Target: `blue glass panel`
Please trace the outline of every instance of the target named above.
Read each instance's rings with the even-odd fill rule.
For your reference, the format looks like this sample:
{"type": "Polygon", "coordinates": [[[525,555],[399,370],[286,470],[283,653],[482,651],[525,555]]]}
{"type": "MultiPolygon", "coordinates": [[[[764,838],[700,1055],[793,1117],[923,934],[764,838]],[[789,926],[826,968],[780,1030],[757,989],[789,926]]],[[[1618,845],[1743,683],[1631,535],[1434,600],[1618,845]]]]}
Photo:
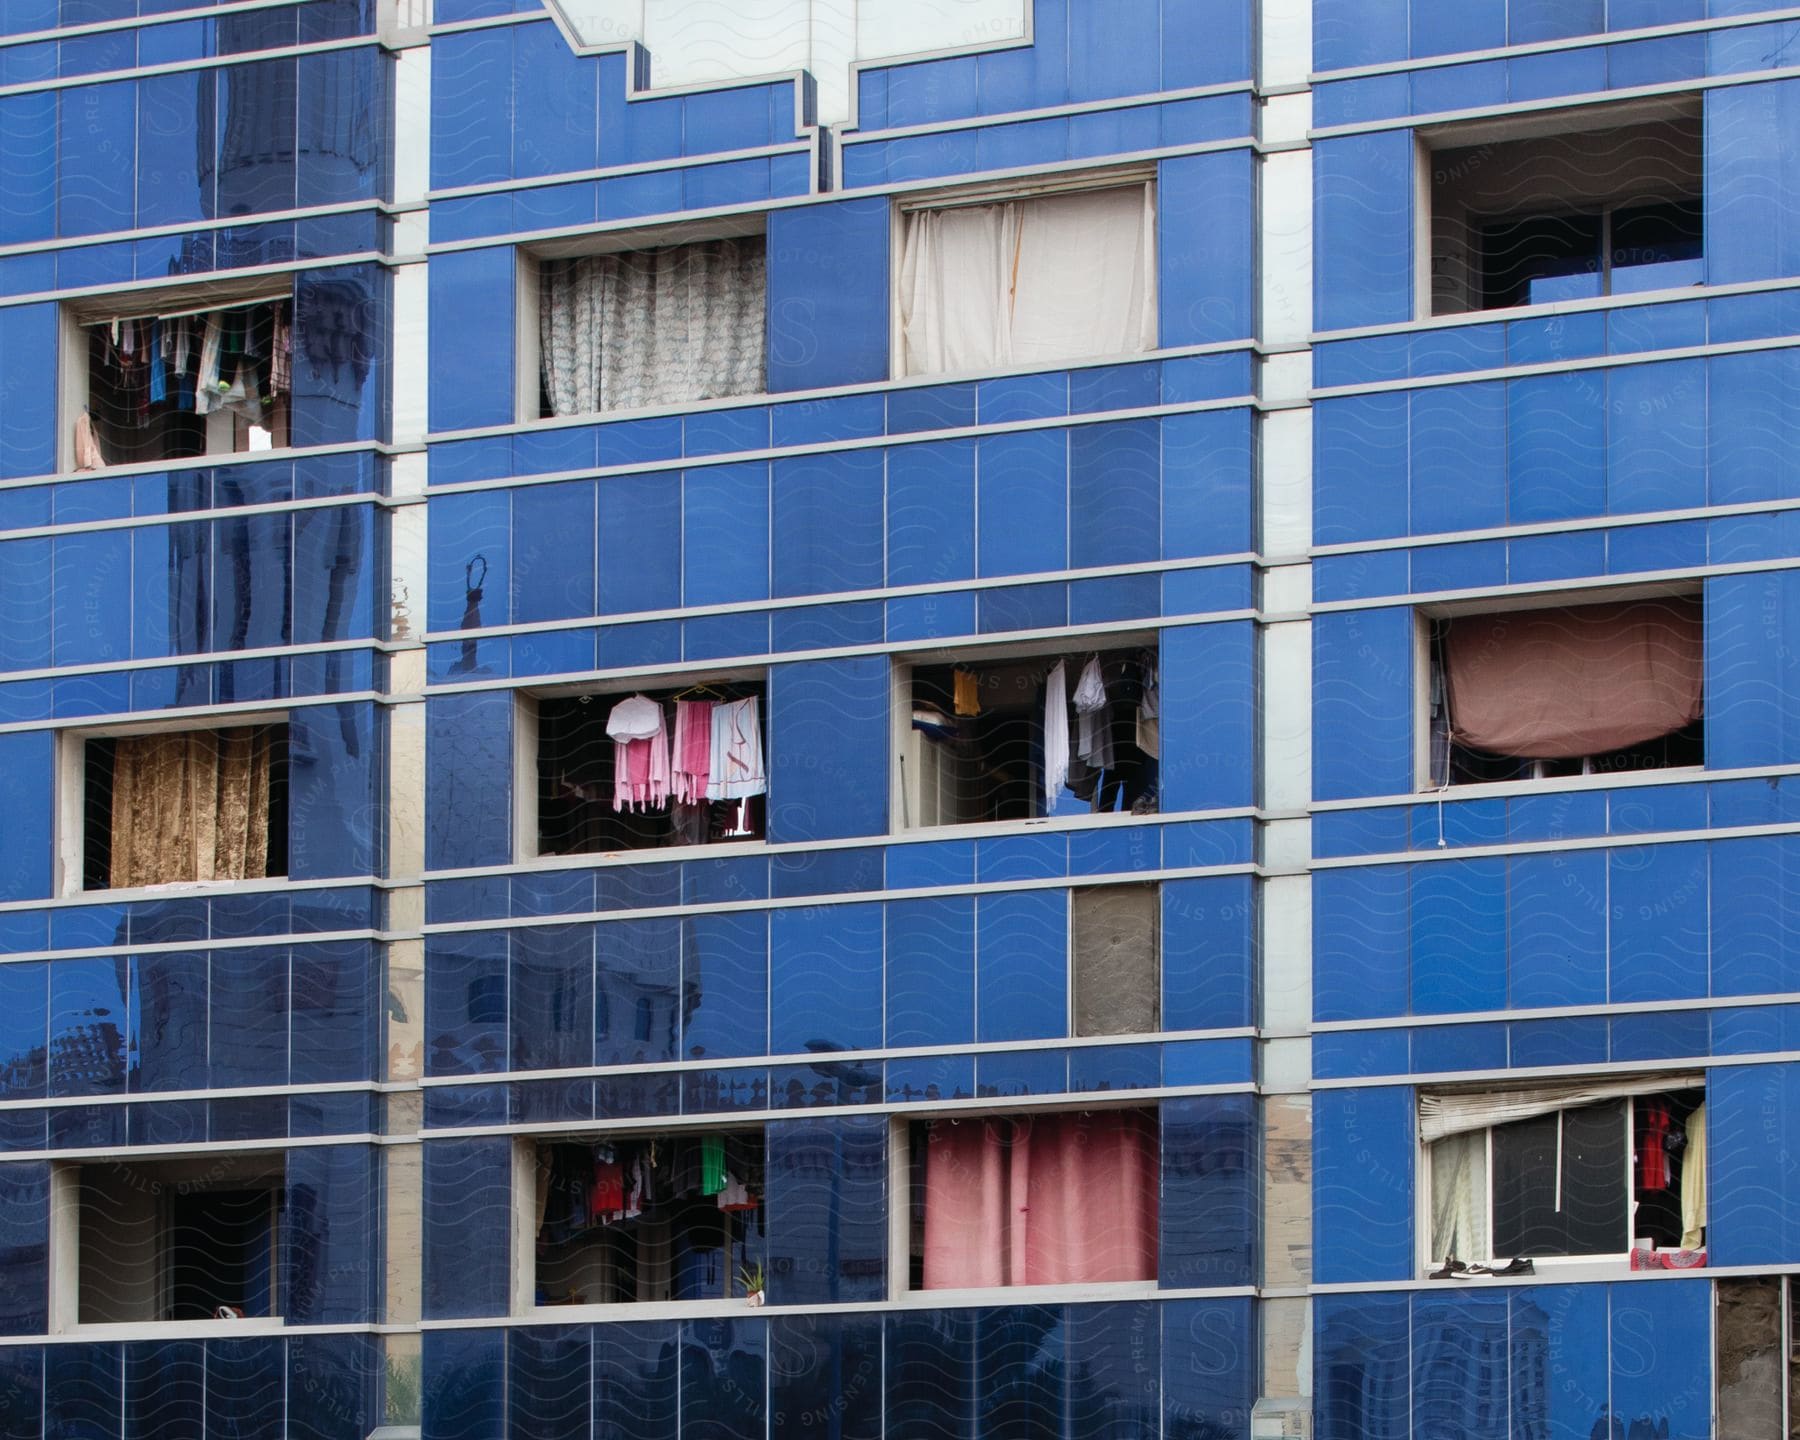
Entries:
{"type": "Polygon", "coordinates": [[[975,442],[964,440],[893,447],[887,458],[888,584],[900,586],[968,578],[974,574],[974,490],[975,442]]]}
{"type": "Polygon", "coordinates": [[[215,214],[214,174],[209,145],[203,150],[198,141],[203,131],[210,138],[214,107],[214,71],[200,71],[143,78],[138,87],[137,225],[148,227],[203,219],[215,214]]]}
{"type": "Polygon", "coordinates": [[[1405,1440],[1411,1433],[1409,1297],[1404,1294],[1324,1296],[1315,1299],[1314,1402],[1318,1440],[1405,1440]]]}
{"type": "Polygon", "coordinates": [[[235,1433],[247,1440],[279,1440],[284,1431],[285,1345],[279,1336],[266,1338],[213,1340],[206,1347],[206,1432],[213,1435],[235,1433]]]}
{"type": "Polygon", "coordinates": [[[131,535],[127,530],[61,535],[52,542],[54,575],[52,595],[58,619],[54,640],[54,660],[57,665],[97,664],[130,658],[131,535]]]}
{"type": "Polygon", "coordinates": [[[773,543],[774,595],[782,596],[879,588],[883,572],[883,453],[878,450],[852,450],[775,462],[773,474],[773,543]]]}
{"type": "Polygon", "coordinates": [[[0,1325],[0,1334],[39,1333],[47,1329],[48,1248],[50,1215],[48,1162],[37,1161],[0,1166],[0,1258],[0,1325]]]}
{"type": "Polygon", "coordinates": [[[675,1058],[680,1000],[680,922],[672,918],[597,926],[597,958],[595,1004],[595,1064],[628,1064],[675,1058]]]}
{"type": "Polygon", "coordinates": [[[1076,568],[1102,567],[1154,561],[1160,555],[1161,427],[1155,420],[1076,427],[1069,436],[1069,563],[1076,568]]]}
{"type": "Polygon", "coordinates": [[[221,1088],[277,1085],[287,1083],[289,1047],[289,952],[284,948],[254,948],[216,951],[211,958],[209,1035],[211,1083],[221,1088]]]}
{"type": "Polygon", "coordinates": [[[1409,402],[1403,393],[1326,399],[1315,406],[1315,540],[1324,545],[1408,534],[1409,484],[1409,402]]]}
{"type": "Polygon", "coordinates": [[[883,943],[883,914],[879,903],[776,910],[771,916],[771,1050],[779,1054],[880,1047],[883,943]]]}
{"type": "Polygon", "coordinates": [[[1506,905],[1507,865],[1504,859],[1481,859],[1416,865],[1412,880],[1412,913],[1411,958],[1412,1014],[1502,1009],[1506,1002],[1506,905]]]}
{"type": "Polygon", "coordinates": [[[372,1321],[381,1272],[380,1217],[381,1190],[378,1152],[373,1147],[340,1145],[289,1150],[286,1157],[285,1208],[281,1230],[283,1319],[290,1324],[354,1324],[372,1321]]]}
{"type": "Polygon", "coordinates": [[[591,481],[529,487],[518,490],[513,495],[512,622],[522,624],[586,616],[595,613],[595,583],[596,487],[591,481]]]}
{"type": "Polygon", "coordinates": [[[1609,513],[1690,508],[1706,503],[1706,371],[1701,360],[1621,367],[1608,373],[1607,508],[1609,513]]]}
{"type": "Polygon", "coordinates": [[[510,423],[514,418],[513,358],[514,354],[515,254],[510,246],[445,253],[430,269],[430,422],[433,430],[510,423]]]}
{"type": "Polygon", "coordinates": [[[769,1328],[771,1435],[776,1440],[801,1440],[819,1435],[822,1424],[835,1440],[881,1440],[882,1316],[872,1315],[785,1316],[774,1320],[769,1328]]]}
{"type": "Polygon", "coordinates": [[[294,136],[297,132],[297,62],[291,58],[224,67],[218,71],[218,103],[217,207],[219,215],[232,216],[294,208],[296,193],[296,160],[291,146],[269,147],[268,135],[294,136]]]}
{"type": "Polygon", "coordinates": [[[1800,989],[1800,978],[1796,978],[1795,923],[1800,917],[1790,913],[1795,889],[1789,877],[1800,874],[1800,843],[1789,836],[1714,841],[1711,846],[1711,915],[1712,945],[1710,994],[1717,995],[1759,995],[1800,989]]]}
{"type": "Polygon", "coordinates": [[[1613,1002],[1662,1001],[1706,996],[1708,990],[1707,957],[1708,866],[1706,845],[1693,843],[1622,848],[1609,852],[1611,978],[1609,996],[1613,1002]]]}
{"type": "MultiPolygon", "coordinates": [[[[382,126],[373,118],[383,113],[387,70],[382,53],[372,48],[300,56],[298,71],[298,148],[297,205],[307,207],[375,198],[387,190],[383,169],[382,126]]],[[[318,20],[328,6],[302,6],[302,24],[318,20]]]]}
{"type": "Polygon", "coordinates": [[[50,969],[50,1043],[49,1094],[56,1097],[122,1093],[125,1079],[126,997],[128,982],[128,961],[120,958],[61,961],[50,969]]]}
{"type": "Polygon", "coordinates": [[[1314,65],[1321,70],[1347,68],[1408,58],[1409,51],[1408,5],[1405,0],[1317,0],[1313,17],[1314,65]]]}
{"type": "MultiPolygon", "coordinates": [[[[577,56],[554,24],[547,22],[513,27],[512,86],[514,99],[511,174],[520,178],[591,169],[598,163],[597,106],[596,83],[599,69],[590,58],[577,56]]],[[[493,127],[493,114],[482,116],[486,126],[493,127]]],[[[757,142],[745,139],[745,147],[757,142]]]]}
{"type": "Polygon", "coordinates": [[[683,922],[683,961],[682,1056],[695,1059],[767,1054],[768,1018],[768,917],[764,913],[699,916],[683,922]]]}
{"type": "Polygon", "coordinates": [[[1393,131],[1325,140],[1315,145],[1315,300],[1322,329],[1410,320],[1413,307],[1413,139],[1408,131],[1393,131]]]}
{"type": "Polygon", "coordinates": [[[968,896],[890,903],[886,908],[886,1043],[892,1047],[964,1043],[974,1040],[974,900],[968,896]]]}
{"type": "Polygon", "coordinates": [[[768,1327],[748,1319],[705,1319],[681,1323],[680,1375],[683,1440],[761,1440],[766,1430],[765,1410],[768,1327]]]}
{"type": "Polygon", "coordinates": [[[1221,1095],[1164,1101],[1161,1106],[1161,1186],[1158,1279],[1164,1288],[1198,1288],[1252,1284],[1260,1272],[1257,1250],[1260,1173],[1256,1102],[1250,1095],[1221,1095]]]}
{"type": "Polygon", "coordinates": [[[674,608],[681,602],[681,487],[676,477],[664,473],[610,478],[599,485],[599,612],[605,614],[674,608]]]}
{"type": "Polygon", "coordinates": [[[1669,1435],[1671,1440],[1707,1440],[1711,1435],[1711,1309],[1712,1285],[1703,1279],[1682,1279],[1654,1285],[1616,1284],[1609,1286],[1611,1357],[1611,1407],[1615,1426],[1622,1423],[1642,1434],[1669,1435]]]}
{"type": "Polygon", "coordinates": [[[200,1440],[204,1432],[204,1344],[197,1340],[131,1343],[123,1346],[125,1440],[200,1440]]]}
{"type": "Polygon", "coordinates": [[[507,1065],[507,937],[504,931],[481,931],[460,935],[433,936],[426,948],[425,1022],[428,1075],[459,1075],[503,1071],[507,1065]]]}
{"type": "Polygon", "coordinates": [[[887,743],[890,718],[890,665],[885,655],[772,666],[769,678],[769,840],[784,842],[880,834],[887,830],[887,743]]]}
{"type": "Polygon", "coordinates": [[[132,961],[128,1050],[129,1086],[134,1091],[203,1089],[208,1083],[207,1041],[209,969],[206,955],[173,953],[139,956],[132,961]]]}
{"type": "MultiPolygon", "coordinates": [[[[1237,1299],[1172,1301],[1160,1305],[1163,1434],[1171,1437],[1204,1436],[1239,1437],[1248,1434],[1249,1412],[1259,1391],[1252,1301],[1237,1299]]],[[[1087,1307],[1071,1307],[1071,1330],[1078,1334],[1087,1307]]],[[[1097,1307],[1102,1313],[1124,1307],[1097,1307]]]]}
{"type": "Polygon", "coordinates": [[[975,1410],[974,1379],[977,1310],[941,1310],[937,1311],[893,1311],[884,1316],[886,1415],[888,1432],[897,1435],[961,1435],[973,1433],[975,1410]]]}
{"type": "Polygon", "coordinates": [[[743,464],[692,470],[685,473],[683,486],[684,548],[684,599],[688,605],[708,605],[767,598],[769,592],[768,519],[769,495],[769,465],[743,464]]]}
{"type": "Polygon", "coordinates": [[[977,1038],[983,1041],[1010,1040],[1061,1036],[1068,1033],[1067,990],[1068,892],[1052,890],[982,896],[977,900],[978,968],[977,1038]]]}
{"type": "Polygon", "coordinates": [[[1068,836],[1054,833],[992,836],[977,842],[977,879],[984,884],[1012,881],[1063,877],[1068,871],[1068,836]]]}
{"type": "Polygon", "coordinates": [[[504,863],[511,858],[510,803],[513,762],[513,696],[503,691],[435,697],[427,703],[427,864],[436,869],[504,863]]]}
{"type": "Polygon", "coordinates": [[[1501,526],[1507,513],[1506,436],[1506,391],[1499,382],[1416,391],[1411,400],[1411,533],[1417,534],[1501,526]]]}
{"type": "Polygon", "coordinates": [[[1484,1440],[1507,1433],[1513,1389],[1509,1382],[1509,1297],[1502,1289],[1485,1293],[1421,1294],[1413,1297],[1411,1338],[1414,1394],[1414,1424],[1423,1432],[1449,1440],[1484,1440]]]}
{"type": "Polygon", "coordinates": [[[1508,398],[1510,519],[1515,523],[1557,520],[1602,514],[1606,505],[1604,460],[1605,408],[1590,376],[1574,374],[1536,377],[1508,382],[1508,398]]]}
{"type": "Polygon", "coordinates": [[[507,1334],[507,1440],[589,1440],[594,1389],[590,1379],[592,1327],[580,1326],[514,1328],[507,1334]]]}
{"type": "MultiPolygon", "coordinates": [[[[427,1141],[423,1148],[424,1218],[422,1228],[423,1314],[428,1318],[454,1318],[505,1313],[508,1302],[511,1207],[511,1140],[502,1138],[427,1141]]],[[[489,1440],[494,1432],[471,1432],[489,1440]]]]}
{"type": "Polygon", "coordinates": [[[1162,515],[1164,558],[1240,553],[1251,548],[1250,412],[1241,409],[1164,417],[1163,423],[1163,482],[1162,515]]]}
{"type": "Polygon", "coordinates": [[[1369,1087],[1360,1089],[1321,1091],[1314,1095],[1314,1175],[1313,1206],[1316,1276],[1321,1283],[1406,1279],[1413,1273],[1412,1175],[1416,1145],[1414,1096],[1410,1087],[1369,1087]]]}
{"type": "Polygon", "coordinates": [[[127,229],[134,223],[133,165],[136,124],[136,85],[126,82],[74,87],[61,92],[59,135],[59,234],[68,236],[127,229]]]}
{"type": "Polygon", "coordinates": [[[1022,1306],[976,1310],[975,1402],[985,1430],[997,1435],[1058,1434],[1067,1378],[1062,1363],[1064,1344],[1061,1306],[1022,1306]]]}
{"type": "Polygon", "coordinates": [[[39,1098],[45,1095],[48,1027],[48,987],[46,967],[40,963],[0,966],[0,1096],[13,1100],[39,1098]]]}
{"type": "Polygon", "coordinates": [[[765,1202],[770,1219],[769,1247],[770,1301],[776,1304],[840,1303],[879,1300],[886,1292],[887,1121],[881,1116],[830,1120],[801,1120],[768,1124],[765,1202]]]}
{"type": "Polygon", "coordinates": [[[1407,1014],[1409,995],[1407,968],[1395,962],[1409,946],[1411,865],[1397,865],[1366,868],[1325,870],[1314,876],[1314,1019],[1326,1021],[1387,1017],[1407,1014]]]}
{"type": "Polygon", "coordinates": [[[1164,1028],[1174,1030],[1236,1027],[1251,1024],[1255,930],[1251,880],[1248,875],[1171,881],[1162,883],[1162,1020],[1164,1028]]]}
{"type": "Polygon", "coordinates": [[[1713,1067],[1708,1073],[1706,1130],[1709,1204],[1705,1237],[1712,1264],[1772,1264],[1793,1250],[1800,1221],[1796,1219],[1795,1128],[1800,1112],[1800,1066],[1785,1064],[1713,1067]]]}
{"type": "Polygon", "coordinates": [[[55,232],[56,208],[56,155],[54,147],[43,143],[57,122],[57,94],[49,91],[0,97],[0,189],[9,197],[5,215],[0,216],[0,243],[12,244],[47,239],[55,232]]]}
{"type": "Polygon", "coordinates": [[[1254,162],[1249,150],[1234,150],[1161,161],[1157,191],[1160,342],[1164,347],[1215,342],[1250,335],[1253,315],[1254,162]]]}
{"type": "Polygon", "coordinates": [[[989,436],[979,441],[978,546],[980,573],[986,577],[1062,569],[1067,563],[1066,534],[1068,498],[1068,432],[1051,430],[989,436]]]}
{"type": "Polygon", "coordinates": [[[386,1366],[377,1338],[367,1335],[307,1335],[288,1338],[287,1420],[289,1440],[362,1440],[380,1421],[379,1385],[386,1366]]]}
{"type": "Polygon", "coordinates": [[[1607,1346],[1594,1342],[1607,1327],[1607,1287],[1596,1286],[1532,1286],[1511,1291],[1509,1357],[1513,1380],[1513,1415],[1510,1434],[1516,1440],[1542,1436],[1542,1440],[1590,1440],[1595,1433],[1613,1434],[1608,1415],[1609,1384],[1607,1346]]]}
{"type": "Polygon", "coordinates": [[[768,387],[773,392],[881,381],[888,375],[890,209],[886,198],[874,197],[777,210],[769,216],[769,285],[770,317],[768,387]]]}
{"type": "Polygon", "coordinates": [[[1708,361],[1708,459],[1709,499],[1716,504],[1789,497],[1800,493],[1800,462],[1791,446],[1800,442],[1800,348],[1765,353],[1718,357],[1708,361]]]}
{"type": "Polygon", "coordinates": [[[1606,962],[1607,897],[1604,855],[1598,852],[1569,851],[1557,855],[1519,855],[1510,861],[1508,934],[1510,1003],[1517,1007],[1604,1003],[1606,996],[1606,962]]]}
{"type": "Polygon", "coordinates": [[[48,1436],[111,1436],[121,1432],[123,1390],[122,1347],[110,1344],[66,1344],[47,1347],[44,1352],[44,1433],[48,1436]]]}
{"type": "Polygon", "coordinates": [[[994,424],[1066,415],[1068,411],[1068,372],[1056,371],[1033,375],[1008,376],[980,383],[977,388],[979,418],[982,424],[994,424]]]}
{"type": "Polygon", "coordinates": [[[50,472],[56,468],[56,371],[42,359],[57,354],[58,310],[52,303],[0,308],[0,354],[10,358],[5,368],[5,421],[0,427],[0,479],[50,472]]]}
{"type": "Polygon", "coordinates": [[[608,1324],[594,1331],[593,1376],[595,1421],[594,1440],[676,1440],[679,1408],[677,1366],[671,1363],[677,1351],[677,1326],[673,1324],[608,1324]]]}
{"type": "Polygon", "coordinates": [[[592,1064],[595,1035],[594,925],[526,927],[511,932],[511,967],[508,1006],[512,1069],[519,1070],[579,1068],[592,1064]]]}
{"type": "Polygon", "coordinates": [[[495,121],[513,114],[512,29],[474,30],[451,35],[433,56],[432,115],[432,184],[435,189],[503,180],[509,177],[511,126],[495,121]]]}
{"type": "Polygon", "coordinates": [[[1163,736],[1169,754],[1183,757],[1182,763],[1162,771],[1162,808],[1166,811],[1234,806],[1252,803],[1251,776],[1255,762],[1255,640],[1250,622],[1232,622],[1166,628],[1161,641],[1160,670],[1163,704],[1163,736]]]}
{"type": "Polygon", "coordinates": [[[1791,142],[1800,125],[1800,85],[1791,80],[1709,91],[1706,104],[1706,190],[1707,280],[1713,285],[1790,275],[1800,271],[1800,156],[1791,142]]]}
{"type": "MultiPolygon", "coordinates": [[[[497,1329],[428,1332],[423,1341],[421,1386],[422,1440],[492,1440],[505,1434],[506,1331],[497,1329]]],[[[505,1236],[500,1237],[504,1253],[505,1236]]]]}

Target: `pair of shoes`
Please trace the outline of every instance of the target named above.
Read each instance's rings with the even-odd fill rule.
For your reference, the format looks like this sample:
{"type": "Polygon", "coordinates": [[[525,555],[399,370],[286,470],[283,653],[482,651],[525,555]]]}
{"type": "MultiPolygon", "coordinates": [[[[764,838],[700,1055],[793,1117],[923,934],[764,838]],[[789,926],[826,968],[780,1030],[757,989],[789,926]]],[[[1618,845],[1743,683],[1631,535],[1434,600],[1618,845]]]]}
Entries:
{"type": "Polygon", "coordinates": [[[1470,1272],[1468,1266],[1452,1257],[1446,1257],[1445,1263],[1441,1269],[1429,1273],[1428,1278],[1436,1280],[1441,1279],[1457,1279],[1466,1278],[1470,1272]]]}
{"type": "Polygon", "coordinates": [[[1469,1267],[1468,1273],[1499,1278],[1535,1275],[1535,1266],[1532,1259],[1520,1257],[1512,1260],[1504,1266],[1498,1268],[1485,1264],[1479,1264],[1469,1267]]]}

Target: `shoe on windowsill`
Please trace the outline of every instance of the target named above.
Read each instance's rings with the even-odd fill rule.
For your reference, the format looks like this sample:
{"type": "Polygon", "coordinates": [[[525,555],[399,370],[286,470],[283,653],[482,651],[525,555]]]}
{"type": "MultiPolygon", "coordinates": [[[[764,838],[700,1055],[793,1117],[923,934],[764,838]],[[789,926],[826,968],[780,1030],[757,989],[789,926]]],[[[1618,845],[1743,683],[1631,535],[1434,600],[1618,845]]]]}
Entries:
{"type": "Polygon", "coordinates": [[[1470,1272],[1468,1266],[1452,1257],[1447,1257],[1442,1268],[1429,1273],[1428,1278],[1436,1280],[1441,1279],[1459,1279],[1466,1278],[1470,1272]]]}

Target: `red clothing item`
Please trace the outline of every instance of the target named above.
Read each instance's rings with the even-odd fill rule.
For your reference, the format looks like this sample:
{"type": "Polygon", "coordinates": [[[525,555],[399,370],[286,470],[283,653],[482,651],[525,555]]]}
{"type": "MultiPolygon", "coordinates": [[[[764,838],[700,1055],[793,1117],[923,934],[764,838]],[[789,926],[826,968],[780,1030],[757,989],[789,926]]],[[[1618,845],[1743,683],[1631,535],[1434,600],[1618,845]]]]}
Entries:
{"type": "Polygon", "coordinates": [[[1640,1188],[1646,1191],[1662,1191],[1668,1188],[1670,1181],[1670,1168],[1666,1148],[1666,1137],[1671,1125],[1671,1119],[1667,1106],[1659,1101],[1645,1107],[1645,1133],[1639,1150],[1640,1188]]]}
{"type": "Polygon", "coordinates": [[[624,1168],[616,1162],[596,1162],[595,1177],[591,1193],[590,1210],[597,1217],[613,1215],[621,1212],[625,1209],[624,1168]]]}

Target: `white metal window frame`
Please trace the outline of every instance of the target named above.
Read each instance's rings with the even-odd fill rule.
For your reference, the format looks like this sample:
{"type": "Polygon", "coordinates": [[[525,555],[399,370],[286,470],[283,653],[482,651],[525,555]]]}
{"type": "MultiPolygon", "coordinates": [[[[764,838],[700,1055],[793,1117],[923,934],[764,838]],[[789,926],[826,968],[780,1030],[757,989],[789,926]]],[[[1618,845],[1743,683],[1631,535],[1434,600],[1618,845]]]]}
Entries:
{"type": "MultiPolygon", "coordinates": [[[[1431,1151],[1433,1143],[1419,1137],[1416,1122],[1414,1129],[1416,1192],[1415,1240],[1421,1278],[1443,1264],[1445,1257],[1432,1254],[1434,1199],[1432,1185],[1431,1151]]],[[[1626,1198],[1626,1225],[1628,1246],[1633,1242],[1637,1207],[1634,1178],[1636,1105],[1641,1096],[1618,1096],[1624,1103],[1624,1164],[1621,1178],[1626,1198]]],[[[1478,1131],[1484,1137],[1486,1188],[1480,1197],[1488,1256],[1507,1261],[1516,1257],[1495,1255],[1493,1191],[1496,1179],[1492,1125],[1478,1131]]],[[[1622,1252],[1596,1252],[1577,1255],[1532,1257],[1535,1267],[1554,1269],[1600,1264],[1613,1267],[1630,1262],[1630,1248],[1622,1252]]],[[[1654,1093],[1705,1088],[1687,1075],[1663,1076],[1670,1084],[1654,1093]]]]}

